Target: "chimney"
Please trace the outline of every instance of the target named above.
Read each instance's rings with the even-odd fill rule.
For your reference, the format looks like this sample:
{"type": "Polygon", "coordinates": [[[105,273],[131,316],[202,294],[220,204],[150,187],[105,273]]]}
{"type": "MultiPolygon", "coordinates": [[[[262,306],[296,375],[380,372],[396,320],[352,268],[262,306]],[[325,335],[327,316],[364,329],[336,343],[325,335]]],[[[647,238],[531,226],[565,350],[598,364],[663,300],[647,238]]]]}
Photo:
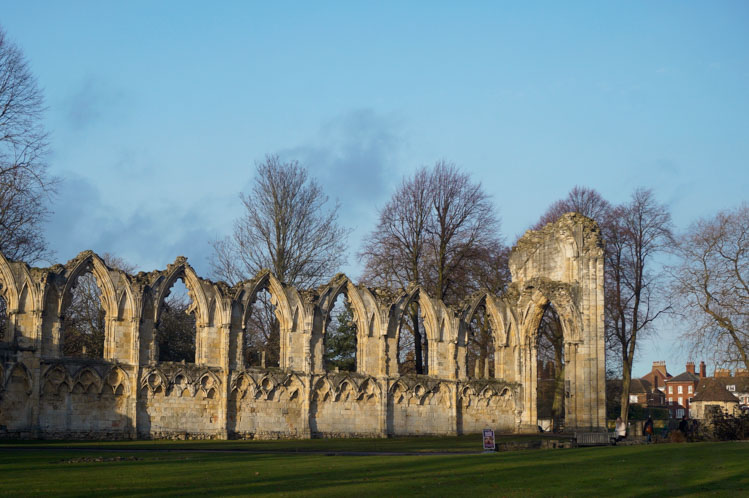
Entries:
{"type": "Polygon", "coordinates": [[[706,372],[706,365],[704,361],[701,361],[700,364],[700,375],[699,373],[700,378],[704,378],[707,377],[706,372]]]}
{"type": "Polygon", "coordinates": [[[686,363],[686,370],[688,373],[695,374],[695,366],[694,362],[691,361],[686,363]]]}
{"type": "Polygon", "coordinates": [[[728,377],[732,377],[732,373],[730,369],[720,368],[716,368],[715,371],[715,377],[719,377],[723,378],[728,377]]]}

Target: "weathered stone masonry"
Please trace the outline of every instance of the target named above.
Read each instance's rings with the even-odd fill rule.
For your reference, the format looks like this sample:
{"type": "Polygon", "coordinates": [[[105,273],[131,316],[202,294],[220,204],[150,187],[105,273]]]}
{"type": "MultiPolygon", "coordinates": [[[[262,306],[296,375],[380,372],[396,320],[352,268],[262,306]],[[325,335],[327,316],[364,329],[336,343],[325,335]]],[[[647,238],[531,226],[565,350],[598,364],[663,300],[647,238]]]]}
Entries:
{"type": "Polygon", "coordinates": [[[547,304],[554,304],[564,329],[567,392],[565,425],[576,430],[604,430],[605,424],[603,289],[603,250],[596,223],[577,214],[570,214],[540,230],[527,232],[513,249],[510,260],[513,281],[507,292],[499,296],[483,293],[474,294],[463,308],[449,307],[417,287],[395,292],[358,286],[341,274],[317,290],[296,290],[266,272],[233,287],[199,278],[182,257],[164,270],[131,275],[107,267],[97,255],[88,250],[64,265],[41,269],[0,257],[0,281],[9,316],[0,345],[0,436],[53,438],[244,437],[381,436],[415,434],[456,434],[477,432],[486,426],[508,432],[536,430],[537,328],[547,304]],[[62,357],[61,322],[77,278],[89,271],[96,277],[107,319],[103,360],[62,357]],[[159,363],[155,330],[162,302],[177,278],[183,279],[196,306],[197,331],[195,364],[159,363]],[[280,368],[245,368],[242,359],[242,329],[256,293],[263,288],[270,291],[281,328],[280,368]],[[358,337],[357,372],[325,372],[322,360],[324,324],[338,294],[345,293],[354,310],[358,337]],[[429,375],[398,376],[397,350],[400,316],[411,300],[419,300],[428,339],[429,375]],[[465,374],[466,333],[474,312],[484,304],[495,336],[495,379],[468,379],[465,374]]]}

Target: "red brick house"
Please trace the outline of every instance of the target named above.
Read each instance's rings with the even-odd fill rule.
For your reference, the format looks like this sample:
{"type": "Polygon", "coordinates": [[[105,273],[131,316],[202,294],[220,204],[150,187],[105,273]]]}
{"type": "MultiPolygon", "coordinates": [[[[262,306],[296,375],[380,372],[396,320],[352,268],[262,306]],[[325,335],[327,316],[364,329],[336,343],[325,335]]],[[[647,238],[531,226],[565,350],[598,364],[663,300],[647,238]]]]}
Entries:
{"type": "Polygon", "coordinates": [[[706,367],[704,361],[700,363],[700,373],[696,374],[694,361],[686,363],[686,371],[665,381],[665,394],[667,403],[671,409],[671,416],[675,418],[680,418],[683,416],[689,416],[689,406],[692,399],[697,394],[697,387],[701,379],[706,378],[706,367]]]}
{"type": "Polygon", "coordinates": [[[656,361],[652,363],[652,371],[639,379],[649,383],[653,388],[664,391],[665,387],[665,381],[673,377],[667,371],[665,361],[656,361]]]}

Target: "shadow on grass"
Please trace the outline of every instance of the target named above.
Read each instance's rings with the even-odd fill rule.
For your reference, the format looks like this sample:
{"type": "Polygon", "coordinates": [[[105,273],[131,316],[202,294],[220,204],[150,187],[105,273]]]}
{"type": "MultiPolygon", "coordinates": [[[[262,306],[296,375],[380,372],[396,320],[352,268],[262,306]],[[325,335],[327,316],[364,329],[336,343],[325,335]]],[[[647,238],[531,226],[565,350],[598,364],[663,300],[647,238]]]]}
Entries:
{"type": "Polygon", "coordinates": [[[316,455],[277,455],[186,453],[143,453],[140,461],[74,464],[50,463],[55,460],[84,456],[83,452],[35,452],[31,455],[0,454],[4,477],[0,489],[4,493],[104,494],[118,496],[138,494],[185,495],[217,494],[224,495],[249,494],[377,495],[458,495],[473,494],[532,495],[599,495],[604,494],[638,496],[661,494],[681,495],[711,493],[736,494],[747,487],[749,471],[749,445],[740,443],[703,443],[697,444],[594,448],[542,451],[524,451],[489,455],[416,457],[400,456],[350,457],[328,457],[316,455]]]}

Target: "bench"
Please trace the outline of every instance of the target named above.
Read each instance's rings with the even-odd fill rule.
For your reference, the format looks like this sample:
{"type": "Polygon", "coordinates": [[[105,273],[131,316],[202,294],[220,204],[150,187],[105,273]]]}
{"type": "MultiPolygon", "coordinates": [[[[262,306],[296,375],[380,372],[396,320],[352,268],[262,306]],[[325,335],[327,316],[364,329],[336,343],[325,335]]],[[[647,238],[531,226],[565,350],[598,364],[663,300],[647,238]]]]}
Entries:
{"type": "Polygon", "coordinates": [[[577,446],[606,446],[611,444],[612,436],[607,432],[575,432],[575,438],[577,446]]]}

